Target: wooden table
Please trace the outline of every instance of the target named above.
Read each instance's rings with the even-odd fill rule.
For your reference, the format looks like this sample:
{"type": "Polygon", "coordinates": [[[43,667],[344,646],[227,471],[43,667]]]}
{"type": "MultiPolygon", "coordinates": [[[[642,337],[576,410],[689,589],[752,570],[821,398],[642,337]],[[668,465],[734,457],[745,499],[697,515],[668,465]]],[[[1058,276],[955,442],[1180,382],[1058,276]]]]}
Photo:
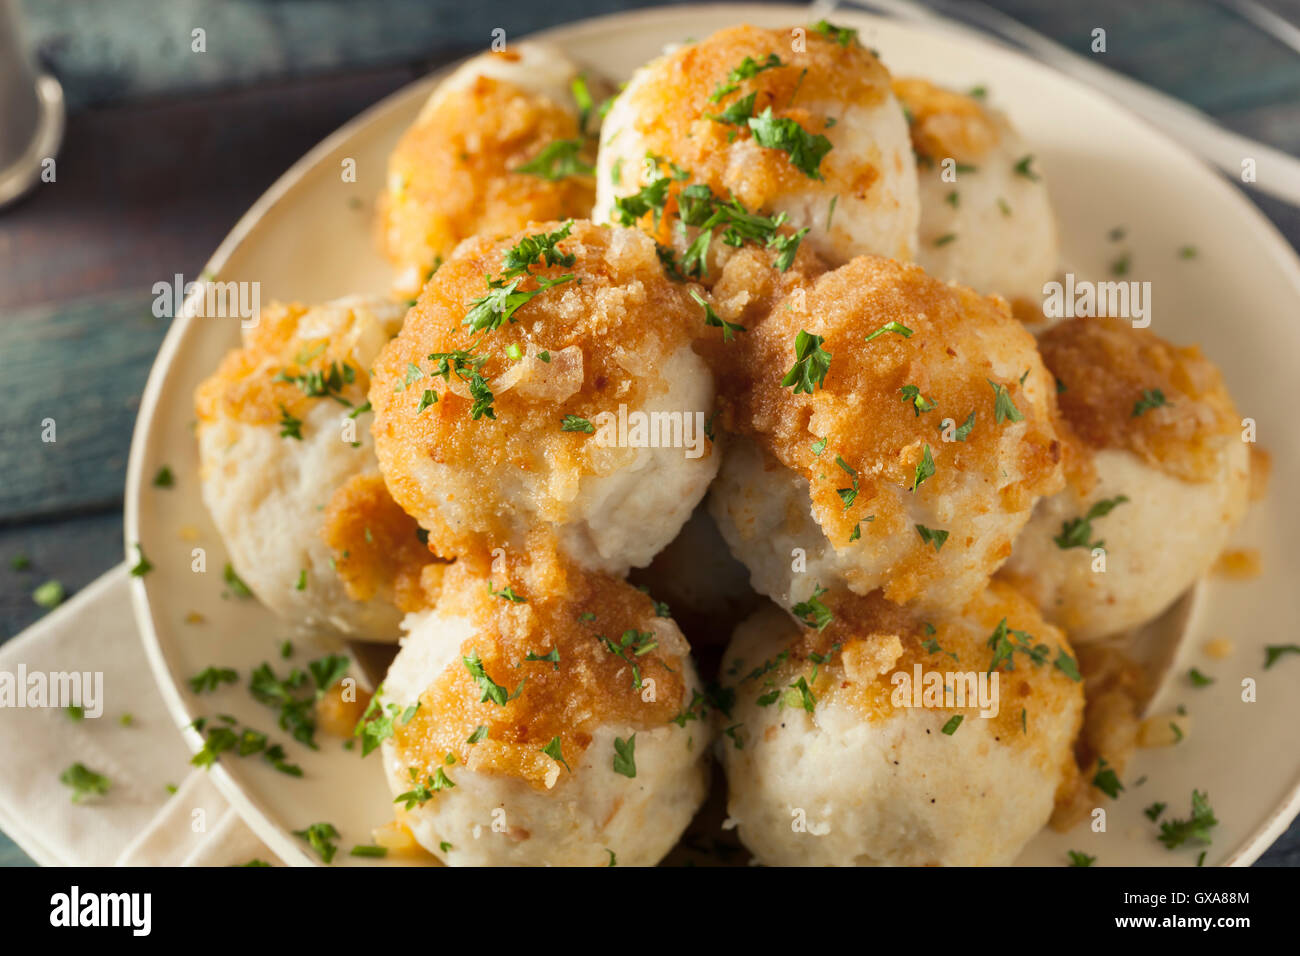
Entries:
{"type": "MultiPolygon", "coordinates": [[[[30,592],[46,579],[59,579],[71,594],[122,559],[121,508],[125,463],[139,396],[167,322],[151,315],[152,284],[180,273],[191,279],[243,210],[296,158],[355,113],[434,66],[484,46],[493,28],[503,26],[512,35],[640,3],[579,0],[469,4],[447,0],[371,0],[362,11],[345,0],[319,0],[308,6],[241,0],[192,2],[195,24],[153,15],[157,6],[137,0],[92,5],[70,0],[23,0],[30,34],[65,85],[73,108],[55,182],[0,214],[0,640],[12,636],[43,613],[30,592]],[[208,51],[202,61],[189,52],[191,27],[205,25],[208,51]],[[50,415],[58,420],[58,443],[40,442],[40,421],[50,415]],[[21,554],[32,562],[29,571],[11,571],[10,560],[21,554]]],[[[1232,128],[1295,154],[1300,153],[1300,56],[1206,0],[1095,1],[995,0],[992,4],[1077,51],[1085,51],[1092,28],[1104,26],[1110,43],[1103,63],[1188,101],[1232,128]]],[[[1294,244],[1300,244],[1300,211],[1250,194],[1294,244]]],[[[1300,824],[1295,824],[1260,863],[1300,866],[1300,824]]],[[[0,834],[0,863],[22,864],[27,858],[0,834]]],[[[1272,0],[1275,9],[1300,24],[1300,2],[1272,0]]]]}

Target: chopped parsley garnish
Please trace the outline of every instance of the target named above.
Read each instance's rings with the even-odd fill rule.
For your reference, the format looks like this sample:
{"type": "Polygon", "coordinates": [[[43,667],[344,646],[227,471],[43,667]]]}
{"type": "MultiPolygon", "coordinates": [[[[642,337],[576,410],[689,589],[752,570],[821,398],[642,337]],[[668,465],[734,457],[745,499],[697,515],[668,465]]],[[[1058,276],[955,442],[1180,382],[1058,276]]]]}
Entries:
{"type": "Polygon", "coordinates": [[[409,770],[412,785],[411,789],[397,796],[393,803],[403,803],[406,810],[410,810],[427,802],[432,798],[434,793],[455,787],[455,783],[447,776],[443,767],[438,767],[433,775],[427,775],[423,783],[418,780],[418,772],[412,766],[409,770]]]}
{"type": "Polygon", "coordinates": [[[1014,167],[1015,173],[1037,183],[1040,177],[1031,167],[1034,157],[1031,153],[1018,160],[1014,167]]]}
{"type": "Polygon", "coordinates": [[[1194,667],[1188,671],[1188,677],[1193,686],[1200,687],[1205,687],[1214,683],[1215,679],[1207,676],[1194,667]]]}
{"type": "Polygon", "coordinates": [[[814,392],[814,387],[824,387],[824,380],[830,366],[832,354],[821,348],[823,337],[800,330],[797,334],[795,342],[796,358],[794,364],[781,381],[781,387],[794,386],[794,395],[803,392],[810,394],[814,392]]]}
{"type": "Polygon", "coordinates": [[[1209,844],[1212,840],[1211,831],[1219,822],[1208,802],[1208,794],[1204,794],[1197,790],[1193,790],[1191,816],[1185,820],[1173,820],[1162,822],[1158,838],[1167,849],[1172,850],[1191,840],[1203,844],[1209,844]]]}
{"type": "Polygon", "coordinates": [[[1126,496],[1120,495],[1110,499],[1102,499],[1092,505],[1084,516],[1063,522],[1061,533],[1052,538],[1060,549],[1083,548],[1090,550],[1105,547],[1102,540],[1090,541],[1093,532],[1091,522],[1107,515],[1117,506],[1130,500],[1126,496]]]}
{"type": "Polygon", "coordinates": [[[499,706],[504,706],[512,700],[519,696],[527,679],[520,682],[513,694],[509,694],[505,688],[493,681],[484,669],[480,656],[476,650],[472,650],[470,655],[462,658],[465,667],[478,684],[482,692],[480,703],[491,701],[499,706]]]}
{"type": "Polygon", "coordinates": [[[835,618],[832,612],[820,599],[828,591],[815,584],[813,593],[807,600],[796,603],[792,608],[792,612],[802,623],[819,631],[823,631],[835,618]]]}
{"type": "Polygon", "coordinates": [[[1002,424],[1006,421],[1019,422],[1023,420],[1023,416],[1010,397],[1007,387],[986,379],[995,392],[995,420],[997,424],[1002,424]]]}
{"type": "Polygon", "coordinates": [[[167,488],[173,487],[175,482],[173,473],[170,467],[163,465],[156,473],[151,484],[156,487],[167,488]]]}
{"type": "Polygon", "coordinates": [[[931,477],[937,472],[930,447],[927,443],[923,448],[922,460],[916,465],[913,483],[910,490],[914,493],[921,483],[931,477]]]}
{"type": "Polygon", "coordinates": [[[1074,867],[1090,867],[1096,860],[1095,856],[1088,855],[1079,851],[1069,850],[1068,853],[1070,860],[1069,866],[1074,867]]]}
{"type": "Polygon", "coordinates": [[[595,106],[587,84],[585,74],[578,74],[570,81],[570,91],[579,110],[579,130],[586,136],[589,119],[595,106]]]}
{"type": "Polygon", "coordinates": [[[1300,655],[1300,645],[1294,644],[1288,644],[1284,645],[1269,645],[1265,647],[1266,653],[1264,668],[1269,669],[1282,657],[1287,654],[1295,654],[1300,655]]]}
{"type": "Polygon", "coordinates": [[[594,174],[594,168],[579,157],[584,144],[579,140],[555,140],[546,145],[536,157],[511,171],[534,176],[551,181],[555,181],[573,176],[590,176],[594,174]]]}
{"type": "Polygon", "coordinates": [[[566,432],[576,432],[589,434],[594,433],[595,427],[592,422],[579,416],[573,415],[565,415],[561,422],[561,431],[566,432]]]}
{"type": "Polygon", "coordinates": [[[570,281],[575,277],[571,274],[566,274],[553,279],[534,275],[539,287],[534,290],[519,290],[518,286],[523,282],[525,277],[520,275],[508,280],[490,277],[486,280],[489,291],[483,296],[473,301],[463,321],[464,325],[469,326],[472,332],[494,331],[507,321],[513,322],[515,312],[534,298],[553,287],[570,281]]]}
{"type": "Polygon", "coordinates": [[[923,542],[927,544],[933,544],[936,552],[939,552],[949,536],[949,530],[932,529],[920,524],[916,524],[915,527],[923,542]]]}
{"type": "Polygon", "coordinates": [[[252,591],[235,571],[232,564],[228,562],[224,565],[223,574],[223,579],[230,592],[237,597],[242,598],[248,598],[252,597],[252,591]]]}
{"type": "Polygon", "coordinates": [[[570,267],[576,260],[575,255],[561,253],[558,249],[558,243],[569,237],[573,224],[573,220],[566,220],[560,228],[549,233],[540,233],[527,235],[503,255],[503,277],[508,278],[528,274],[530,267],[542,263],[548,267],[559,266],[570,267]]]}
{"type": "Polygon", "coordinates": [[[1167,807],[1167,804],[1163,802],[1154,802],[1143,810],[1144,815],[1153,822],[1157,821],[1167,807]]]}
{"type": "Polygon", "coordinates": [[[541,752],[564,766],[567,771],[572,772],[563,755],[560,737],[557,734],[545,747],[541,748],[541,752]]]}
{"type": "Polygon", "coordinates": [[[994,652],[988,670],[989,674],[1005,662],[1007,671],[1015,671],[1014,654],[1018,651],[1030,658],[1033,664],[1040,666],[1046,662],[1051,651],[1046,644],[1036,643],[1033,635],[1025,631],[1012,629],[1007,626],[1007,618],[1002,618],[986,643],[994,652]]]}
{"type": "Polygon", "coordinates": [[[737,332],[746,332],[747,330],[744,326],[722,319],[706,301],[700,296],[698,292],[692,289],[690,295],[705,311],[705,317],[704,324],[709,327],[723,328],[723,342],[729,342],[733,340],[737,332]]]}
{"type": "Polygon", "coordinates": [[[896,321],[890,321],[866,337],[864,342],[870,342],[879,337],[888,333],[894,333],[899,335],[906,339],[911,337],[913,331],[900,323],[896,321]]]}
{"type": "Polygon", "coordinates": [[[494,589],[490,580],[487,585],[489,594],[512,603],[526,603],[527,599],[517,594],[510,585],[498,590],[494,589]]]}
{"type": "Polygon", "coordinates": [[[748,120],[752,117],[757,94],[753,92],[734,102],[719,114],[705,114],[708,119],[725,125],[746,126],[748,120]]]}
{"type": "Polygon", "coordinates": [[[785,152],[789,155],[791,164],[810,178],[819,180],[823,178],[819,170],[821,161],[832,148],[830,140],[822,134],[811,134],[793,119],[774,117],[770,105],[763,113],[747,121],[755,140],[760,146],[785,152]]]}
{"type": "Polygon", "coordinates": [[[936,247],[942,247],[956,240],[958,236],[954,233],[948,233],[940,236],[933,240],[932,246],[936,247]]]}
{"type": "Polygon", "coordinates": [[[427,408],[434,404],[438,401],[438,396],[436,391],[431,389],[425,389],[423,393],[417,409],[417,414],[421,413],[427,408]]]}
{"type": "Polygon", "coordinates": [[[38,586],[32,593],[32,599],[38,606],[48,609],[53,609],[63,602],[66,596],[65,588],[60,581],[52,579],[38,586]]]}
{"type": "Polygon", "coordinates": [[[1136,418],[1149,410],[1168,405],[1166,398],[1161,389],[1143,389],[1141,398],[1135,403],[1131,417],[1136,418]]]}
{"type": "Polygon", "coordinates": [[[966,441],[975,423],[976,417],[976,412],[972,411],[963,424],[955,429],[954,434],[954,438],[958,441],[966,441]]]}
{"type": "Polygon", "coordinates": [[[72,803],[79,803],[83,797],[103,795],[108,792],[111,784],[107,777],[87,767],[82,763],[76,762],[63,771],[59,778],[60,782],[72,789],[71,799],[72,803]]]}
{"type": "Polygon", "coordinates": [[[275,376],[275,380],[294,384],[307,396],[313,398],[330,398],[350,408],[353,404],[341,395],[343,388],[355,382],[355,370],[346,362],[332,361],[327,369],[310,371],[291,376],[283,370],[275,376]]]}
{"type": "Polygon", "coordinates": [[[925,412],[933,410],[937,407],[935,403],[922,395],[918,386],[909,384],[899,389],[903,397],[903,401],[911,402],[916,417],[925,412]]]}
{"type": "Polygon", "coordinates": [[[386,847],[375,845],[354,845],[350,851],[349,856],[365,858],[383,858],[387,856],[388,850],[386,847]]]}
{"type": "Polygon", "coordinates": [[[730,71],[726,83],[718,85],[710,97],[710,102],[718,103],[725,97],[739,88],[740,83],[765,71],[785,65],[776,53],[769,53],[766,59],[761,63],[748,56],[744,58],[739,66],[730,71]]]}
{"type": "Polygon", "coordinates": [[[858,33],[857,29],[836,26],[823,19],[812,26],[816,32],[846,48],[851,44],[857,41],[858,33]]]}
{"type": "Polygon", "coordinates": [[[285,438],[292,438],[298,440],[302,440],[302,434],[301,429],[303,424],[302,420],[295,417],[289,413],[283,404],[280,404],[281,418],[278,424],[282,427],[278,437],[285,438]]]}
{"type": "Polygon", "coordinates": [[[1092,785],[1112,799],[1116,799],[1121,791],[1125,789],[1114,770],[1104,758],[1099,758],[1097,770],[1092,780],[1092,785]]]}
{"type": "Polygon", "coordinates": [[[531,662],[544,662],[551,663],[555,671],[559,671],[560,654],[559,656],[558,647],[553,647],[547,654],[540,655],[530,651],[525,655],[525,660],[531,662]]]}
{"type": "Polygon", "coordinates": [[[210,666],[188,679],[189,686],[194,693],[214,692],[222,683],[235,684],[238,680],[237,671],[231,668],[219,668],[210,666]]]}
{"type": "Polygon", "coordinates": [[[148,560],[144,553],[141,545],[137,543],[135,546],[138,554],[138,561],[130,570],[131,575],[137,577],[144,577],[154,569],[154,565],[148,560]]]}
{"type": "Polygon", "coordinates": [[[1075,682],[1082,682],[1082,676],[1078,668],[1076,660],[1069,655],[1062,649],[1058,649],[1058,656],[1054,663],[1054,667],[1062,672],[1071,680],[1075,682]]]}
{"type": "Polygon", "coordinates": [[[667,200],[667,192],[671,182],[670,178],[661,176],[642,187],[634,194],[617,198],[614,204],[614,215],[619,225],[632,226],[642,217],[648,213],[654,212],[654,220],[657,226],[667,200]]]}
{"type": "Polygon", "coordinates": [[[941,733],[948,736],[952,736],[960,726],[964,719],[963,715],[953,715],[945,724],[941,730],[941,733]]]}
{"type": "Polygon", "coordinates": [[[612,765],[615,772],[630,778],[636,778],[635,749],[635,733],[625,740],[616,737],[614,741],[615,752],[612,765]]]}

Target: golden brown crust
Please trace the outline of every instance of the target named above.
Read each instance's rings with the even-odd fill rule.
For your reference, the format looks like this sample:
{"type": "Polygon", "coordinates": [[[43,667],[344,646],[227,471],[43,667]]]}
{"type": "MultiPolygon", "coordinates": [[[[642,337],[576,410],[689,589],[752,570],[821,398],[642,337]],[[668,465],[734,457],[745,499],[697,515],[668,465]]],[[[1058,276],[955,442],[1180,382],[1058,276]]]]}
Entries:
{"type": "Polygon", "coordinates": [[[313,337],[300,334],[300,321],[313,307],[297,303],[273,303],[261,310],[258,323],[245,331],[243,346],[228,353],[213,374],[200,385],[195,394],[196,413],[201,424],[224,418],[247,424],[271,424],[281,421],[282,410],[298,419],[315,401],[290,379],[313,372],[328,373],[332,366],[351,376],[352,384],[345,384],[339,394],[354,405],[362,404],[369,381],[367,370],[354,356],[354,346],[364,320],[353,308],[342,330],[328,336],[313,337]]]}
{"type": "Polygon", "coordinates": [[[323,540],[333,553],[335,570],[352,600],[366,601],[391,588],[393,601],[401,611],[410,612],[430,605],[432,596],[425,591],[423,573],[426,566],[437,561],[418,537],[418,524],[392,500],[378,471],[353,476],[335,491],[325,509],[321,532],[323,540]]]}
{"type": "MultiPolygon", "coordinates": [[[[1048,647],[1045,663],[1035,664],[1022,652],[1013,653],[1010,665],[999,661],[999,713],[990,720],[999,743],[1014,749],[1037,748],[1042,740],[1036,729],[1049,715],[1069,710],[1082,695],[1081,685],[1055,664],[1062,653],[1073,659],[1073,652],[1063,633],[1046,622],[1029,600],[1007,583],[996,581],[957,615],[929,616],[886,600],[879,591],[863,596],[841,592],[821,598],[835,616],[822,632],[802,626],[798,638],[788,645],[788,658],[769,662],[744,661],[740,672],[723,678],[740,693],[759,694],[771,688],[784,688],[803,676],[817,701],[845,700],[869,721],[882,721],[896,715],[894,674],[913,676],[917,664],[926,672],[984,672],[993,664],[995,650],[988,641],[1004,619],[1007,628],[1028,633],[1034,643],[1048,647]],[[809,679],[816,665],[816,679],[809,679]]],[[[979,707],[953,709],[967,716],[977,714],[979,707]]]]}
{"type": "Polygon", "coordinates": [[[451,755],[456,764],[475,771],[508,774],[542,788],[555,779],[558,763],[542,751],[558,736],[562,754],[571,769],[577,766],[597,727],[614,724],[645,730],[663,726],[681,711],[685,703],[686,645],[673,623],[656,615],[652,599],[624,582],[608,575],[584,573],[562,562],[510,563],[490,580],[498,595],[489,592],[487,579],[459,563],[449,568],[438,613],[471,619],[475,634],[460,647],[461,658],[477,654],[486,675],[513,696],[504,706],[481,699],[484,691],[459,657],[420,698],[421,707],[408,724],[397,728],[395,739],[400,763],[433,772],[451,755]],[[606,637],[617,646],[629,630],[648,637],[634,641],[644,653],[613,654],[603,641],[606,637]],[[486,737],[472,744],[466,741],[480,727],[486,727],[486,737]],[[507,586],[523,601],[498,596],[507,586]],[[554,650],[559,660],[527,660],[527,656],[549,657],[554,650]],[[638,688],[630,659],[641,677],[638,688]]]}
{"type": "Polygon", "coordinates": [[[933,160],[951,158],[959,162],[973,162],[981,159],[1000,141],[1001,133],[994,119],[974,97],[957,93],[935,85],[924,79],[899,77],[893,80],[891,89],[907,110],[914,151],[918,156],[933,160]]]}
{"type": "Polygon", "coordinates": [[[1038,338],[1043,361],[1063,387],[1058,396],[1059,408],[1075,433],[1089,448],[1126,450],[1175,477],[1192,482],[1212,481],[1220,472],[1223,440],[1239,431],[1240,417],[1218,369],[1196,346],[1178,347],[1125,321],[1109,318],[1063,320],[1038,338]],[[1145,394],[1161,392],[1166,403],[1134,414],[1145,394]]]}
{"type": "MultiPolygon", "coordinates": [[[[703,41],[684,46],[647,67],[652,79],[621,94],[636,102],[636,131],[644,140],[647,151],[690,172],[690,179],[671,183],[669,204],[656,228],[648,213],[641,224],[665,245],[671,241],[677,194],[684,185],[704,182],[719,196],[734,196],[751,211],[768,211],[778,197],[808,186],[810,177],[778,149],[754,149],[738,163],[735,146],[752,140],[750,128],[711,120],[739,99],[755,93],[753,116],[771,108],[774,117],[796,121],[809,135],[823,135],[835,143],[837,117],[825,114],[826,103],[850,103],[865,108],[890,96],[888,73],[876,57],[856,41],[844,46],[813,31],[806,36],[806,52],[793,52],[791,31],[744,25],[718,31],[703,41]],[[729,85],[729,75],[748,58],[763,65],[774,54],[782,64],[738,81],[737,88],[713,101],[714,92],[729,85]]],[[[863,198],[882,174],[865,157],[855,156],[850,163],[832,148],[822,163],[821,172],[838,192],[863,198]],[[843,161],[843,173],[834,173],[843,161]]]]}
{"type": "Polygon", "coordinates": [[[1141,667],[1115,643],[1083,645],[1079,649],[1079,668],[1084,677],[1085,708],[1082,728],[1075,743],[1073,772],[1058,791],[1051,826],[1058,831],[1068,830],[1085,818],[1090,810],[1107,798],[1093,783],[1103,760],[1118,775],[1122,775],[1137,748],[1141,701],[1146,698],[1146,679],[1141,667]]]}
{"type": "MultiPolygon", "coordinates": [[[[572,265],[536,266],[533,274],[553,279],[570,274],[573,278],[538,295],[515,312],[515,320],[477,337],[462,322],[473,301],[486,293],[484,276],[500,274],[503,254],[525,236],[556,231],[561,223],[530,224],[526,231],[497,243],[482,237],[467,241],[429,282],[398,335],[375,361],[372,394],[376,448],[391,493],[401,506],[429,529],[434,552],[448,556],[485,552],[506,540],[499,505],[489,493],[457,503],[474,514],[473,521],[453,526],[441,518],[419,476],[421,460],[455,464],[463,476],[481,476],[481,487],[493,485],[510,472],[547,472],[558,483],[615,470],[635,450],[599,447],[588,433],[561,430],[561,421],[571,415],[592,421],[601,413],[616,413],[621,403],[633,410],[646,400],[664,362],[705,332],[703,308],[690,298],[687,287],[667,280],[649,239],[637,231],[579,221],[557,250],[576,257],[572,265]],[[449,382],[433,375],[436,365],[429,355],[467,349],[487,358],[480,371],[494,391],[494,419],[473,420],[467,385],[453,374],[449,382]],[[436,390],[437,401],[421,409],[423,390],[436,390]],[[405,384],[414,365],[423,377],[405,384]],[[517,362],[506,353],[513,346],[523,358],[517,362]]],[[[536,277],[527,277],[518,290],[537,290],[536,277]]]]}
{"type": "MultiPolygon", "coordinates": [[[[859,257],[779,302],[764,320],[722,351],[716,372],[724,427],[757,438],[767,453],[809,481],[814,516],[835,547],[847,545],[856,527],[862,537],[913,532],[904,502],[882,491],[885,485],[911,487],[928,447],[935,472],[912,492],[921,500],[942,496],[981,472],[995,480],[1007,465],[1004,428],[1021,428],[1015,447],[1015,477],[990,498],[1010,510],[1027,509],[1034,496],[1056,490],[1062,450],[1052,425],[1049,377],[1035,357],[1032,338],[1009,314],[1004,301],[932,279],[917,267],[875,257],[859,257]],[[801,395],[780,383],[794,363],[796,338],[801,329],[821,336],[832,358],[822,386],[801,395]],[[995,422],[996,395],[990,380],[1003,388],[1025,418],[1023,426],[995,422]],[[942,441],[940,423],[945,417],[961,425],[973,411],[977,420],[964,441],[942,441]],[[1026,365],[1010,376],[995,371],[989,350],[1026,357],[1026,365]],[[846,508],[840,491],[850,480],[836,456],[857,472],[857,498],[846,508]],[[935,408],[919,415],[901,390],[914,385],[935,408]],[[887,331],[868,342],[867,337],[893,322],[911,330],[910,338],[887,331]],[[820,455],[815,445],[827,439],[820,455]]],[[[934,552],[920,548],[900,566],[891,570],[890,597],[905,602],[918,592],[934,552]]]]}
{"type": "MultiPolygon", "coordinates": [[[[552,141],[580,139],[577,115],[571,107],[496,78],[480,76],[465,88],[448,90],[436,107],[405,132],[389,159],[389,186],[381,201],[381,223],[388,255],[398,264],[429,271],[463,239],[479,234],[495,237],[515,232],[528,222],[587,215],[595,199],[594,176],[571,176],[553,181],[513,171],[537,157],[552,141]]],[[[587,143],[581,157],[590,166],[594,161],[594,144],[587,143]]]]}

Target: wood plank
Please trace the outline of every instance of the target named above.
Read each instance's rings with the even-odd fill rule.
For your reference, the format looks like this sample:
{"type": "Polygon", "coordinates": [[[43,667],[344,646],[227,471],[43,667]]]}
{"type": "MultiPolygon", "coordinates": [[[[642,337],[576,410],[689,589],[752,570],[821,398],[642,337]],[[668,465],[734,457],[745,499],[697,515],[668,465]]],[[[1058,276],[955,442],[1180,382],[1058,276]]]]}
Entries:
{"type": "Polygon", "coordinates": [[[36,308],[10,316],[0,324],[0,447],[0,526],[47,517],[120,507],[130,438],[143,386],[169,321],[152,317],[149,300],[133,295],[36,308]],[[43,441],[44,423],[53,421],[54,442],[43,441]]]}

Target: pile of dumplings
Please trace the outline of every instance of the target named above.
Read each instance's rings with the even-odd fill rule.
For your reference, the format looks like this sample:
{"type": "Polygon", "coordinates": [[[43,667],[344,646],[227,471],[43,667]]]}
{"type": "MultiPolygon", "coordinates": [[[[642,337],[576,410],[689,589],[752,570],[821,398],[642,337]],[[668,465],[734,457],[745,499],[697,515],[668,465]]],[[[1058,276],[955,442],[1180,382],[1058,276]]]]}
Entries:
{"type": "Polygon", "coordinates": [[[1099,760],[1122,766],[1123,753],[1092,753],[1085,730],[1088,648],[1122,648],[1125,634],[1165,611],[1213,562],[1246,509],[1250,472],[1234,403],[1206,357],[1115,319],[1075,319],[1043,326],[1041,288],[1058,274],[1058,241],[1043,168],[1007,118],[978,96],[891,74],[854,31],[826,24],[786,30],[738,26],[677,47],[638,69],[619,92],[553,48],[527,42],[469,60],[439,85],[390,158],[377,231],[394,267],[393,290],[314,305],[273,304],[196,395],[204,496],[239,576],[277,616],[357,640],[401,644],[370,711],[393,725],[379,746],[400,822],[427,852],[448,865],[655,865],[675,846],[711,791],[715,760],[725,775],[726,826],[765,865],[1007,865],[1062,806],[1087,794],[1099,760]],[[899,681],[928,671],[999,681],[995,713],[973,699],[898,700],[899,681]]]}

